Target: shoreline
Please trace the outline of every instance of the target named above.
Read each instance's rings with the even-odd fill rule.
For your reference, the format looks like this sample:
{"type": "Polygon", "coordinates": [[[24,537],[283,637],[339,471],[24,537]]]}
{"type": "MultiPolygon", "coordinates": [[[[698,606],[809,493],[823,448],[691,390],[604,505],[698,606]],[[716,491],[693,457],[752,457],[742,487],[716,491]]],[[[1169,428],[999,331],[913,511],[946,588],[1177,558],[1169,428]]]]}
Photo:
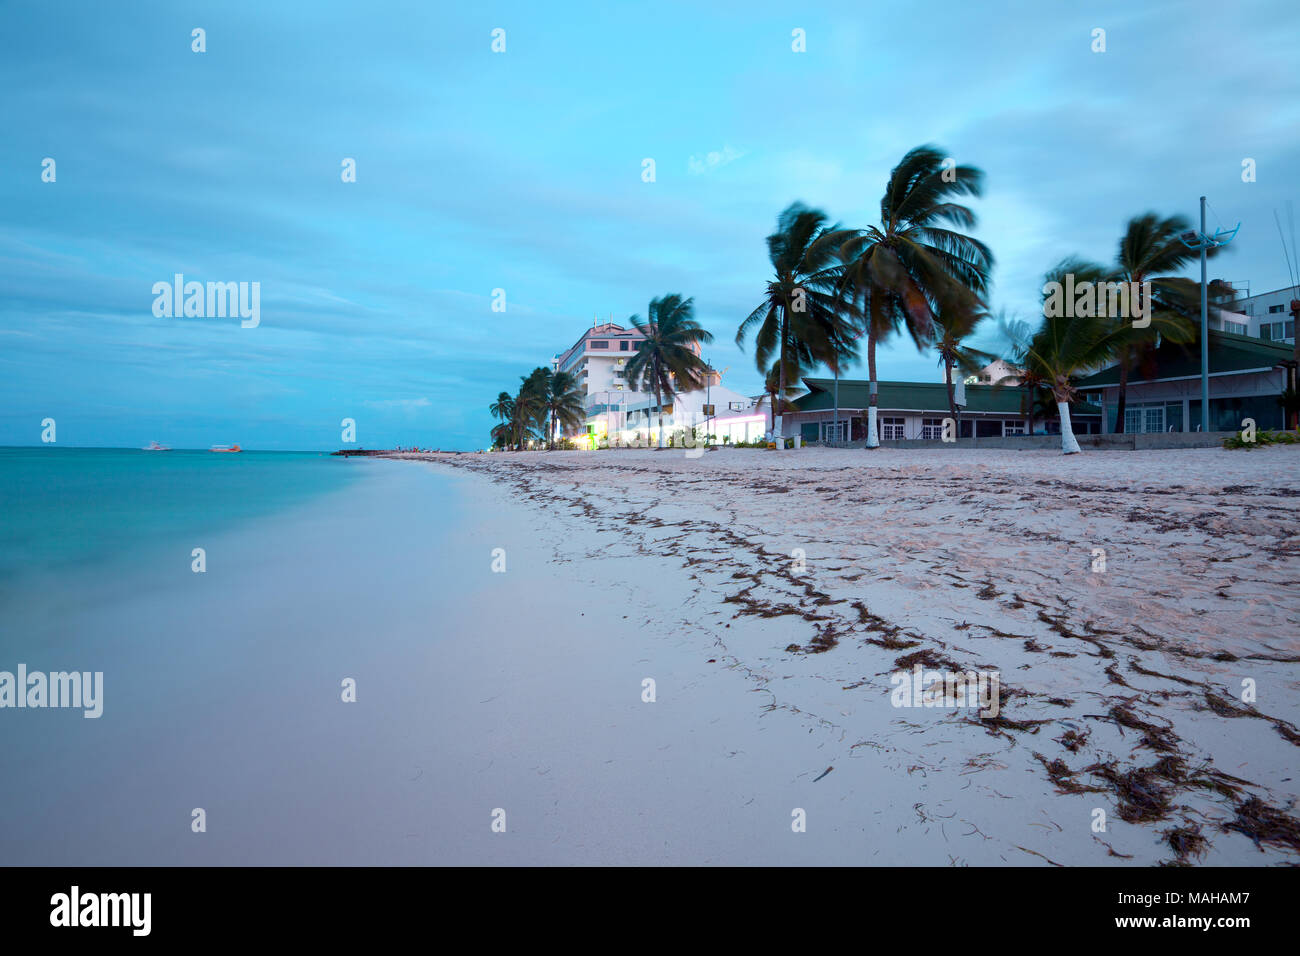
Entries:
{"type": "Polygon", "coordinates": [[[1177,861],[1257,865],[1296,862],[1284,839],[1295,816],[1294,743],[1284,735],[1297,721],[1294,557],[1300,477],[1266,477],[1273,458],[1216,452],[1241,469],[1233,492],[1192,484],[1206,452],[1184,452],[1180,491],[1114,472],[1114,460],[1051,457],[968,460],[888,452],[864,468],[862,452],[808,449],[790,454],[632,452],[615,460],[584,453],[419,456],[419,469],[375,461],[345,488],[210,541],[207,574],[162,579],[153,567],[106,567],[81,600],[52,605],[13,630],[6,661],[36,668],[104,671],[104,714],[23,710],[3,714],[0,773],[17,782],[9,807],[24,829],[0,828],[0,858],[15,865],[1141,865],[1177,861]],[[972,667],[1001,674],[998,718],[954,708],[892,707],[890,678],[905,661],[925,668],[972,667]],[[1108,543],[1106,580],[1090,581],[1088,548],[1061,529],[1088,527],[1108,543]],[[1258,679],[1260,700],[1248,708],[1230,694],[1243,673],[1258,679]],[[1151,586],[1170,567],[1186,569],[1189,587],[1151,586]],[[207,810],[208,832],[190,833],[190,808],[207,810]],[[357,703],[340,702],[341,678],[357,680],[357,703]],[[1216,572],[1239,577],[1222,596],[1209,586],[1216,572]],[[491,831],[493,810],[506,811],[507,833],[491,831]],[[1107,832],[1091,831],[1095,808],[1107,813],[1107,832]],[[505,549],[505,573],[492,571],[496,548],[505,549]],[[804,813],[807,832],[792,831],[793,812],[804,813]]]}

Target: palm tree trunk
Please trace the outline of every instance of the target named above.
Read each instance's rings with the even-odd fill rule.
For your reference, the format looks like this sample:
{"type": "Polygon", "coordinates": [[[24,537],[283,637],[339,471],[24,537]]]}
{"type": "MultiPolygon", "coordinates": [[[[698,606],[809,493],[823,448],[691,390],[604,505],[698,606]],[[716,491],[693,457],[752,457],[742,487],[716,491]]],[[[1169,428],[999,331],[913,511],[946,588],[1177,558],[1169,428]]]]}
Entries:
{"type": "Polygon", "coordinates": [[[1061,426],[1062,450],[1063,454],[1073,454],[1082,451],[1072,431],[1068,402],[1061,400],[1059,393],[1056,397],[1061,426]]]}
{"type": "Polygon", "coordinates": [[[1034,391],[1032,387],[1026,384],[1025,389],[1026,407],[1027,415],[1026,432],[1027,436],[1032,436],[1033,432],[1033,413],[1034,391]]]}
{"type": "Polygon", "coordinates": [[[833,433],[836,437],[837,442],[839,440],[838,425],[839,406],[838,401],[838,359],[834,371],[835,378],[834,393],[834,410],[833,433]]]}
{"type": "MultiPolygon", "coordinates": [[[[947,395],[950,411],[955,424],[959,426],[959,420],[957,408],[955,401],[955,386],[953,380],[953,365],[949,359],[945,356],[945,368],[947,395]]],[[[960,430],[958,426],[958,438],[960,430]]]]}
{"type": "Polygon", "coordinates": [[[659,428],[658,432],[657,447],[662,450],[665,446],[665,439],[663,423],[663,406],[660,387],[657,379],[655,390],[659,428]]]}
{"type": "Polygon", "coordinates": [[[868,366],[869,378],[869,399],[866,448],[870,449],[879,448],[879,440],[877,427],[878,399],[878,389],[875,354],[875,337],[873,331],[869,329],[867,339],[868,366]]]}
{"type": "Polygon", "coordinates": [[[784,450],[782,408],[786,387],[785,375],[786,367],[786,347],[788,335],[788,322],[787,307],[782,306],[781,343],[779,355],[779,390],[774,399],[773,408],[773,440],[778,451],[784,450]]]}
{"type": "Polygon", "coordinates": [[[1125,433],[1126,390],[1128,381],[1128,359],[1127,350],[1120,356],[1118,391],[1116,410],[1116,422],[1114,432],[1119,435],[1125,433]]]}

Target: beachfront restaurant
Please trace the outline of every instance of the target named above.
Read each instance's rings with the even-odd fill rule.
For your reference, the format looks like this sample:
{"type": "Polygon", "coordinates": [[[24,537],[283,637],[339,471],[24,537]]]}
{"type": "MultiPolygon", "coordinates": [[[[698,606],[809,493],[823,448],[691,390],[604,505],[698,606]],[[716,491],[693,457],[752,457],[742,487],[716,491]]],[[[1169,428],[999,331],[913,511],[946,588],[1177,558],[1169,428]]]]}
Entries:
{"type": "MultiPolygon", "coordinates": [[[[782,425],[785,437],[801,437],[804,442],[866,441],[869,381],[841,379],[838,384],[838,414],[834,379],[804,378],[808,393],[792,401],[794,410],[785,412],[782,425]]],[[[887,382],[877,382],[877,418],[880,440],[942,440],[943,419],[952,417],[945,383],[887,382]]],[[[959,436],[965,438],[999,438],[1026,435],[1025,389],[960,383],[954,389],[960,415],[959,436]]],[[[1070,405],[1071,426],[1076,435],[1100,432],[1102,408],[1080,402],[1070,405]]],[[[1034,414],[1034,434],[1059,434],[1059,421],[1034,414]]]]}
{"type": "MultiPolygon", "coordinates": [[[[1287,364],[1294,361],[1293,346],[1238,334],[1209,330],[1209,365],[1210,431],[1233,431],[1241,429],[1243,420],[1251,417],[1259,429],[1285,429],[1284,411],[1277,400],[1287,385],[1287,364]]],[[[1124,433],[1201,431],[1201,366],[1199,338],[1184,346],[1164,341],[1130,370],[1126,389],[1124,433]]],[[[1080,390],[1094,396],[1104,410],[1105,432],[1115,433],[1119,388],[1119,366],[1113,366],[1080,380],[1080,390]]]]}

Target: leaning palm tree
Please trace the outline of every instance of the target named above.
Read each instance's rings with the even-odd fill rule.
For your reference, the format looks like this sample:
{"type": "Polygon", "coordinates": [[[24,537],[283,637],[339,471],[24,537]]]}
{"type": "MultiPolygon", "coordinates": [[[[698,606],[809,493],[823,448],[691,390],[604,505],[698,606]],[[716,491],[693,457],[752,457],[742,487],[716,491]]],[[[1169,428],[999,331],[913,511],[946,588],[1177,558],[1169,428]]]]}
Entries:
{"type": "Polygon", "coordinates": [[[650,301],[645,323],[636,314],[630,317],[631,323],[643,337],[635,353],[627,363],[625,376],[632,388],[655,396],[659,422],[658,447],[662,449],[666,445],[663,423],[664,396],[671,398],[679,391],[697,390],[704,387],[709,371],[699,352],[700,345],[711,343],[714,337],[694,320],[693,298],[684,299],[678,294],[670,294],[650,301]]]}
{"type": "MultiPolygon", "coordinates": [[[[1132,317],[1127,315],[1109,316],[1117,332],[1127,329],[1125,339],[1117,353],[1119,377],[1115,427],[1117,433],[1124,433],[1128,379],[1131,369],[1145,360],[1161,339],[1181,345],[1195,340],[1197,326],[1192,316],[1199,315],[1199,285],[1191,280],[1171,275],[1198,258],[1200,252],[1183,243],[1179,238],[1191,230],[1190,223],[1182,216],[1161,217],[1152,211],[1129,220],[1119,242],[1114,273],[1110,280],[1136,284],[1132,288],[1140,289],[1143,282],[1151,282],[1150,313],[1143,318],[1150,321],[1140,328],[1132,326],[1132,317]]],[[[1211,297],[1229,290],[1218,281],[1209,292],[1211,297]]],[[[1222,247],[1210,247],[1208,255],[1216,255],[1222,247]]]]}
{"type": "Polygon", "coordinates": [[[1026,416],[1026,436],[1032,436],[1036,406],[1041,392],[1047,388],[1047,382],[1040,371],[1027,365],[1028,351],[1035,330],[1022,319],[1009,319],[1005,313],[999,314],[998,323],[1010,346],[1001,358],[1013,369],[1012,374],[1004,376],[993,383],[995,389],[1011,386],[1022,388],[1021,406],[1026,416]]]}
{"type": "MultiPolygon", "coordinates": [[[[1065,309],[1045,308],[1043,324],[1023,348],[1025,367],[1040,376],[1051,392],[1059,413],[1063,454],[1074,454],[1081,450],[1072,430],[1068,405],[1076,398],[1075,382],[1080,375],[1095,370],[1113,359],[1124,346],[1123,333],[1118,333],[1107,317],[1098,315],[1068,316],[1065,309]]],[[[1062,283],[1067,272],[1074,274],[1076,284],[1081,281],[1100,282],[1106,274],[1095,266],[1077,259],[1066,259],[1045,276],[1046,283],[1062,283]]]]}
{"type": "Polygon", "coordinates": [[[848,277],[861,296],[868,339],[869,402],[867,448],[878,448],[877,413],[877,382],[874,358],[875,341],[899,328],[905,329],[920,351],[932,340],[936,313],[971,310],[988,285],[993,256],[986,245],[958,230],[975,226],[977,217],[969,208],[953,201],[956,196],[982,194],[983,171],[971,166],[948,165],[944,152],[932,146],[920,146],[909,151],[891,172],[880,206],[880,224],[842,234],[845,252],[854,260],[848,277]]]}
{"type": "Polygon", "coordinates": [[[838,285],[841,270],[837,269],[836,244],[825,240],[839,232],[838,227],[828,227],[826,214],[795,201],[778,216],[777,231],[767,238],[768,253],[775,275],[768,283],[763,300],[739,326],[735,342],[742,347],[746,336],[757,325],[754,338],[756,367],[766,376],[775,370],[777,381],[776,399],[772,414],[772,429],[780,449],[782,413],[788,388],[801,374],[837,355],[835,330],[844,312],[844,297],[838,285]]]}
{"type": "Polygon", "coordinates": [[[503,421],[492,427],[490,435],[493,447],[503,449],[510,444],[514,434],[514,427],[512,423],[508,421],[503,421]]]}
{"type": "Polygon", "coordinates": [[[975,328],[986,318],[987,313],[981,308],[957,313],[943,314],[935,318],[935,347],[939,357],[939,365],[943,368],[949,406],[953,421],[960,423],[960,416],[955,399],[955,373],[963,376],[977,374],[996,358],[992,354],[965,344],[964,340],[975,332],[975,328]]]}
{"type": "Polygon", "coordinates": [[[582,425],[586,417],[583,395],[575,377],[571,373],[560,371],[550,376],[543,402],[549,417],[548,428],[548,440],[552,446],[557,435],[557,424],[559,434],[575,430],[582,425]]]}

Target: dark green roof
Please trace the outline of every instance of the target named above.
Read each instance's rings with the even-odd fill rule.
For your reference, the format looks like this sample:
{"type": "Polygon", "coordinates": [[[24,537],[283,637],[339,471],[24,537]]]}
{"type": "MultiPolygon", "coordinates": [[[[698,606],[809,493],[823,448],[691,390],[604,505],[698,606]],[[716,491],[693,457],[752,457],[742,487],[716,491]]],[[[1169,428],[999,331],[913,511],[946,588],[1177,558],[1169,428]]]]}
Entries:
{"type": "MultiPolygon", "coordinates": [[[[1211,374],[1242,372],[1254,369],[1271,369],[1282,362],[1294,359],[1292,346],[1232,333],[1209,330],[1209,362],[1211,374]]],[[[1154,351],[1152,363],[1130,369],[1129,383],[1200,376],[1199,334],[1195,341],[1186,345],[1177,345],[1164,340],[1154,351]]],[[[1087,389],[1119,384],[1119,369],[1116,365],[1082,379],[1079,387],[1087,389]]]]}
{"type": "MultiPolygon", "coordinates": [[[[949,412],[946,384],[931,383],[878,381],[877,406],[882,410],[949,412]]],[[[1023,389],[1008,386],[999,388],[991,385],[965,385],[966,403],[963,411],[1001,414],[1022,416],[1023,389]]],[[[834,409],[834,379],[804,378],[809,393],[792,401],[795,410],[802,412],[834,409]]],[[[844,409],[863,409],[869,405],[869,381],[841,379],[839,383],[839,408],[844,409]]],[[[1080,403],[1071,404],[1072,414],[1101,415],[1101,408],[1080,403]]]]}

